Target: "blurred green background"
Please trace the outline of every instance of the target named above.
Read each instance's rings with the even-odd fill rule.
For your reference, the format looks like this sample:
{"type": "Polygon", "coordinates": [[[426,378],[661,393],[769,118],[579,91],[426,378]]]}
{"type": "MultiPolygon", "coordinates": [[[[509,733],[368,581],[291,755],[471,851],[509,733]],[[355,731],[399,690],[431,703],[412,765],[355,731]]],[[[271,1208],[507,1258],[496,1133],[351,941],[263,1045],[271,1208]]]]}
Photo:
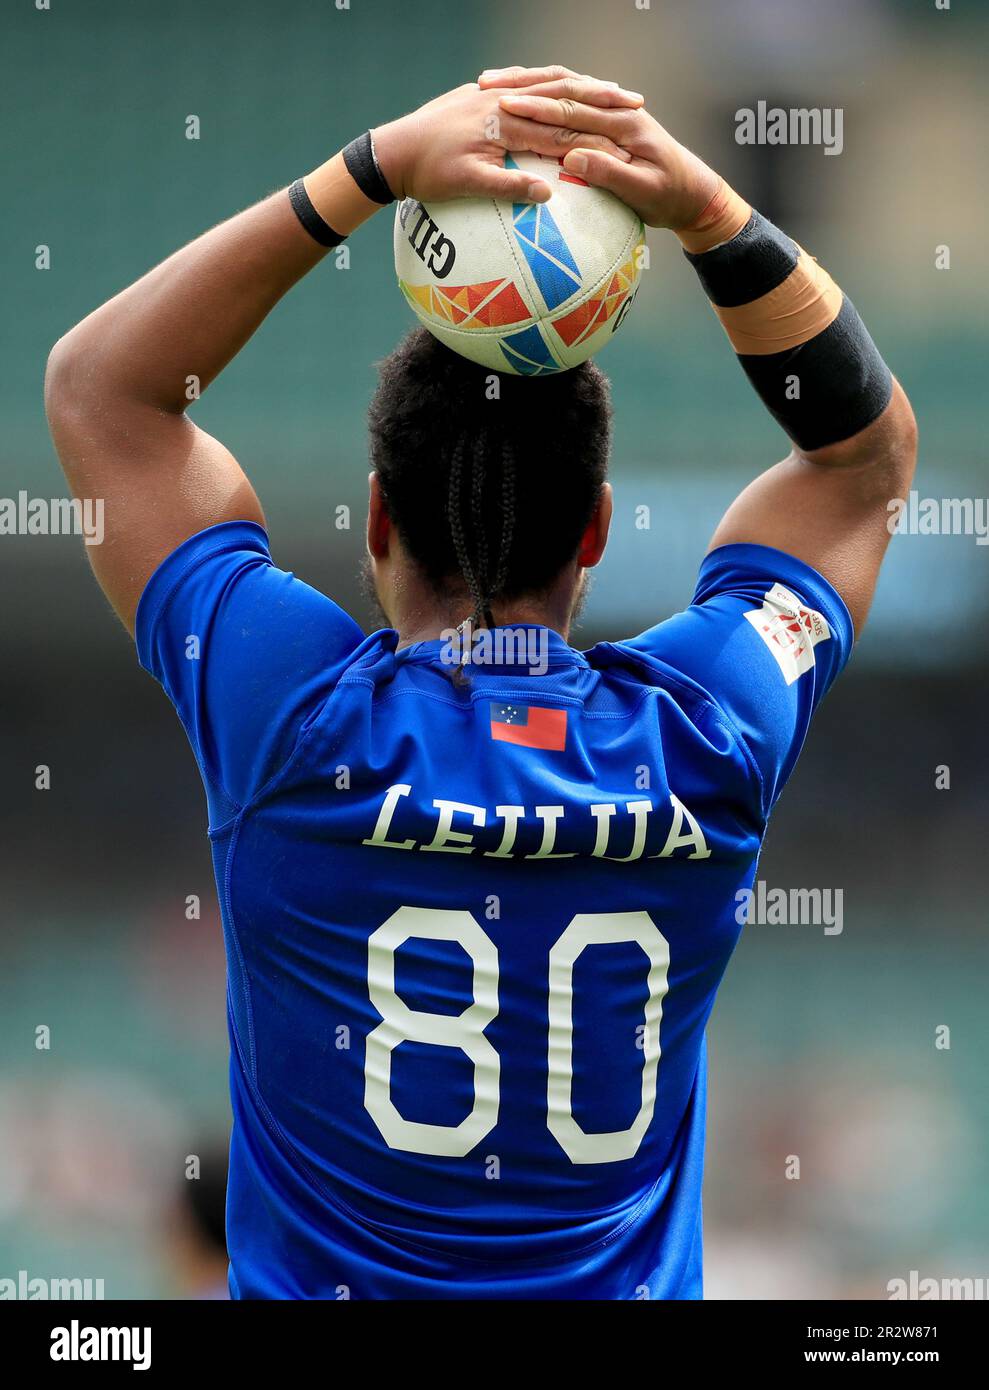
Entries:
{"type": "MultiPolygon", "coordinates": [[[[987,370],[984,167],[986,8],[969,2],[939,12],[931,0],[651,0],[454,3],[450,0],[350,0],[53,0],[49,10],[7,0],[4,39],[0,497],[63,495],[64,485],[44,423],[40,387],[49,346],[79,318],[196,233],[318,164],[348,139],[493,65],[556,60],[642,90],[653,112],[826,265],[856,302],[914,403],[922,431],[921,496],[987,497],[983,396],[987,370]],[[758,103],[843,108],[844,151],[737,146],[734,112],[758,103]],[[950,270],[936,269],[937,247],[950,247],[950,270]],[[188,116],[199,117],[200,139],[186,139],[188,116]]],[[[966,535],[897,537],[861,651],[825,706],[771,829],[760,874],[771,886],[842,887],[845,931],[755,926],[744,937],[713,1018],[706,1212],[709,1295],[719,1297],[885,1297],[887,1281],[910,1273],[989,1276],[989,1187],[986,986],[986,719],[989,548],[966,535]],[[951,1050],[934,1048],[938,1026],[951,1028],[951,1050]],[[792,1154],[802,1157],[799,1182],[783,1176],[792,1154]],[[950,790],[934,787],[939,765],[950,767],[950,790]]],[[[227,1123],[223,968],[200,785],[180,728],[87,574],[82,544],[71,538],[0,536],[3,609],[0,834],[0,1273],[104,1277],[108,1296],[196,1295],[211,1288],[212,1255],[195,1244],[181,1197],[185,1157],[222,1141],[227,1123]],[[37,766],[51,767],[51,790],[35,790],[37,766]],[[51,1050],[35,1050],[38,1026],[51,1027],[51,1050]],[[185,919],[189,895],[202,899],[201,920],[185,919]]],[[[651,265],[628,323],[601,360],[615,391],[615,534],[577,641],[624,635],[684,605],[711,529],[737,489],[786,450],[782,436],[753,396],[673,239],[651,233],[651,265]],[[651,506],[651,530],[633,526],[640,505],[651,506]]],[[[357,583],[367,466],[363,419],[378,360],[412,321],[394,284],[388,211],[353,238],[348,271],[327,262],[281,306],[194,413],[234,450],[255,481],[268,514],[276,559],[366,618],[357,583]],[[349,531],[333,524],[340,504],[352,508],[349,531]]]]}

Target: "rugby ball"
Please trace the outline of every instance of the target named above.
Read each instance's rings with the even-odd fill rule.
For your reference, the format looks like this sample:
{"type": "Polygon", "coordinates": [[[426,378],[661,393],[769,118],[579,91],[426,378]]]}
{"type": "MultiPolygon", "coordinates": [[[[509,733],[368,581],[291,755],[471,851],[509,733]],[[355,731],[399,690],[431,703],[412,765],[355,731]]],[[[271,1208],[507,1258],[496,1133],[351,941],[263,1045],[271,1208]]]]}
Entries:
{"type": "Polygon", "coordinates": [[[527,153],[507,154],[505,164],[542,177],[554,190],[550,201],[542,204],[475,198],[428,204],[408,197],[397,206],[394,230],[395,265],[400,289],[418,318],[440,341],[469,359],[501,372],[539,377],[575,366],[605,347],[626,316],[636,292],[643,259],[644,229],[640,218],[613,195],[566,172],[561,161],[527,153]]]}

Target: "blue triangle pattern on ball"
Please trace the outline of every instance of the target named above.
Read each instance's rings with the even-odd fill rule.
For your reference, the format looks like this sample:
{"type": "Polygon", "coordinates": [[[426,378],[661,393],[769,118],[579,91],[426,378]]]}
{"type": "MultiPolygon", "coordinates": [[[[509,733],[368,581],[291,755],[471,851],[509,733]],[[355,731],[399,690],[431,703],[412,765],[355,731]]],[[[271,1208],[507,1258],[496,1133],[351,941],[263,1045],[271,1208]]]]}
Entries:
{"type": "Polygon", "coordinates": [[[532,376],[558,372],[561,368],[554,358],[537,325],[533,325],[500,341],[500,346],[508,362],[519,374],[532,376]]]}
{"type": "MultiPolygon", "coordinates": [[[[526,259],[547,308],[553,310],[562,304],[581,288],[580,272],[557,224],[545,204],[529,203],[513,203],[513,231],[526,259]]],[[[506,155],[505,168],[519,168],[510,155],[506,155]]]]}

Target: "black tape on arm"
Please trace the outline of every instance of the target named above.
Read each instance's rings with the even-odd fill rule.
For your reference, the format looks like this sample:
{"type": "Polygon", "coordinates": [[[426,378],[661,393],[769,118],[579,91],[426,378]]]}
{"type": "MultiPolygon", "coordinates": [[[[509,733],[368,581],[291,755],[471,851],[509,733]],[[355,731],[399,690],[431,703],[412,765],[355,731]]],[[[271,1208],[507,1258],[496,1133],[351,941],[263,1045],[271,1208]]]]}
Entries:
{"type": "Polygon", "coordinates": [[[823,332],[791,351],[767,356],[743,355],[738,358],[755,390],[781,427],[802,450],[813,450],[851,438],[876,420],[885,410],[892,395],[892,376],[850,299],[845,297],[837,317],[823,332]]]}
{"type": "Polygon", "coordinates": [[[342,151],[344,162],[349,172],[365,196],[379,204],[386,205],[394,201],[394,195],[391,191],[378,164],[374,148],[371,132],[367,131],[349,143],[342,151]]]}
{"type": "Polygon", "coordinates": [[[299,178],[289,187],[288,194],[291,205],[303,227],[318,244],[330,248],[340,245],[346,239],[345,235],[337,232],[323,219],[314,206],[306,190],[303,180],[299,178]]]}
{"type": "MultiPolygon", "coordinates": [[[[892,395],[892,376],[851,301],[843,296],[840,310],[828,327],[802,344],[772,355],[742,354],[738,358],[760,398],[786,433],[801,449],[812,450],[850,438],[880,417],[892,395]]],[[[734,239],[702,254],[684,253],[697,272],[706,293],[716,307],[730,309],[749,304],[785,284],[797,266],[801,251],[795,243],[756,211],[734,239]]]]}
{"type": "Polygon", "coordinates": [[[712,303],[719,307],[732,308],[749,303],[776,288],[785,281],[797,265],[799,249],[794,242],[757,212],[753,212],[749,222],[731,241],[702,254],[683,253],[697,272],[702,285],[712,303]]]}

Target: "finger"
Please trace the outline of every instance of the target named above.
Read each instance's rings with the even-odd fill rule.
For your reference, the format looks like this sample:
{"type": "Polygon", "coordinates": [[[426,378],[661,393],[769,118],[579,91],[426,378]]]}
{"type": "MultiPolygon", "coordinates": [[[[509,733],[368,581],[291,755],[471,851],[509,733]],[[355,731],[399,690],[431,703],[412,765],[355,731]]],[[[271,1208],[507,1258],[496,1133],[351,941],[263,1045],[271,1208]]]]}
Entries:
{"type": "Polygon", "coordinates": [[[578,146],[600,150],[624,162],[631,160],[630,154],[608,137],[579,132],[565,127],[555,127],[539,122],[526,120],[501,112],[499,123],[499,143],[509,150],[524,150],[555,159],[562,158],[567,151],[578,146]]]}
{"type": "Polygon", "coordinates": [[[552,65],[528,68],[518,65],[503,68],[486,69],[479,75],[478,84],[482,89],[495,86],[514,87],[555,80],[560,78],[578,76],[574,71],[560,65],[552,65]]]}
{"type": "Polygon", "coordinates": [[[644,96],[640,93],[586,75],[582,76],[569,76],[555,80],[529,84],[520,95],[536,97],[562,98],[603,108],[638,108],[644,105],[644,96]]]}
{"type": "Polygon", "coordinates": [[[582,147],[568,152],[564,159],[563,166],[565,170],[592,185],[608,190],[633,207],[640,207],[646,203],[655,181],[654,174],[642,164],[626,164],[606,153],[582,147]]]}
{"type": "Polygon", "coordinates": [[[635,114],[624,109],[605,109],[564,98],[559,99],[519,94],[507,94],[499,98],[500,107],[514,115],[546,124],[581,131],[585,133],[609,136],[618,144],[623,144],[622,135],[628,133],[628,119],[635,114]]]}
{"type": "Polygon", "coordinates": [[[470,186],[466,191],[467,195],[484,196],[519,202],[547,202],[552,195],[552,189],[546,181],[520,170],[510,170],[497,163],[480,163],[471,171],[470,186]]]}

